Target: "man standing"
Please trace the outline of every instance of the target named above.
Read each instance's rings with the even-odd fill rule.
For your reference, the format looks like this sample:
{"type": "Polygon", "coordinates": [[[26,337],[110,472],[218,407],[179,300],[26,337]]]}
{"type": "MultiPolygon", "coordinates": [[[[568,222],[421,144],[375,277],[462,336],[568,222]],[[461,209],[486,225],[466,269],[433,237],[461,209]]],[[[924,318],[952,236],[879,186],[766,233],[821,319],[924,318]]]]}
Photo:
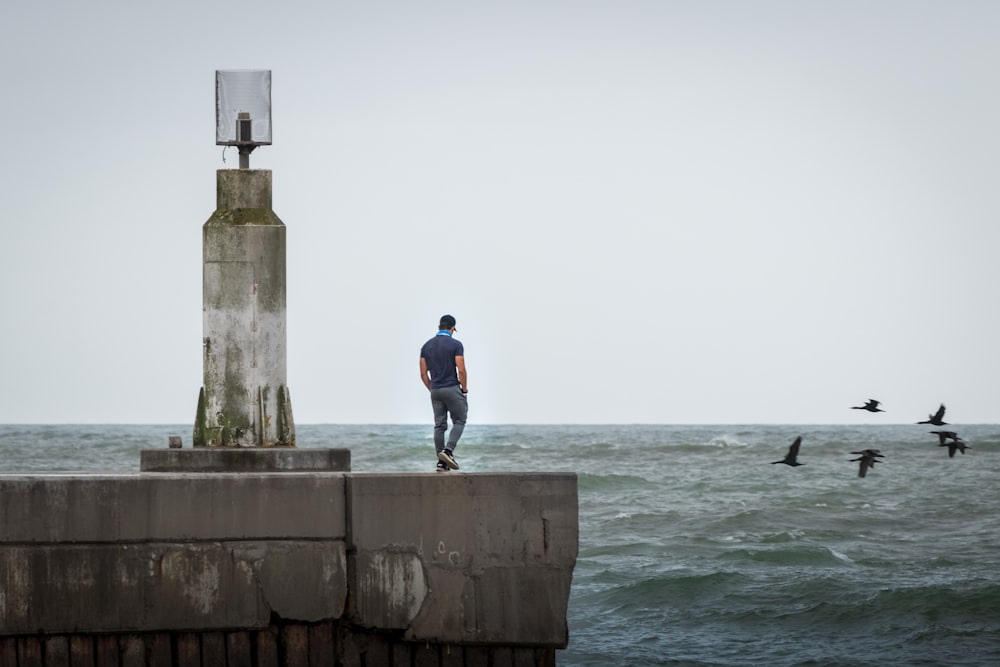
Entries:
{"type": "Polygon", "coordinates": [[[443,315],[440,320],[437,334],[422,346],[420,358],[421,380],[430,392],[434,416],[434,441],[438,459],[437,472],[460,469],[454,457],[454,450],[464,430],[468,409],[467,395],[468,389],[463,344],[452,336],[456,330],[456,319],[450,315],[443,315]],[[452,426],[446,442],[445,435],[450,414],[452,426]]]}

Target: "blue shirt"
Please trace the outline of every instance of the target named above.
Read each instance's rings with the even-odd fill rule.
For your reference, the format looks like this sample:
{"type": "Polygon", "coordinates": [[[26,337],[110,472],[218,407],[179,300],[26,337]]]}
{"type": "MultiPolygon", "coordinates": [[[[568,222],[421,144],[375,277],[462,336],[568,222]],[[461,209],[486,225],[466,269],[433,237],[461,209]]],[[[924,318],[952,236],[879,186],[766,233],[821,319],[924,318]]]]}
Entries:
{"type": "Polygon", "coordinates": [[[461,342],[453,338],[448,331],[443,330],[426,342],[421,349],[421,356],[426,362],[431,380],[431,389],[460,385],[458,377],[455,357],[464,355],[464,348],[461,342]]]}

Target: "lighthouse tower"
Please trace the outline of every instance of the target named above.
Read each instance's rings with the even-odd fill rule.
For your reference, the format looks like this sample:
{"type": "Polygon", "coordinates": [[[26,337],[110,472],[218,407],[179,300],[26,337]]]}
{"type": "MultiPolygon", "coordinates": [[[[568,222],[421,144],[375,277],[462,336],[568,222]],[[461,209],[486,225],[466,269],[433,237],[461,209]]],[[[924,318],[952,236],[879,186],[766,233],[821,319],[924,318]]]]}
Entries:
{"type": "Polygon", "coordinates": [[[249,154],[259,145],[271,144],[270,71],[231,70],[216,72],[217,144],[239,147],[240,168],[217,170],[217,208],[203,226],[203,384],[199,397],[193,437],[194,447],[266,447],[295,445],[295,433],[286,375],[286,227],[272,209],[272,171],[249,169],[249,154]]]}

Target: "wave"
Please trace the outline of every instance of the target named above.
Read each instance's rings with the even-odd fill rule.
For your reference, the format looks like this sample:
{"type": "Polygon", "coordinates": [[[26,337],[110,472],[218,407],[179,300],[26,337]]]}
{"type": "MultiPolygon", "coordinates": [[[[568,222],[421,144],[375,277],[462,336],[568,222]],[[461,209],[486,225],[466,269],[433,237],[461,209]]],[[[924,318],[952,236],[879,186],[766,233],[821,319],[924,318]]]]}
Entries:
{"type": "Polygon", "coordinates": [[[603,608],[619,609],[630,608],[646,608],[652,606],[659,608],[683,606],[686,602],[698,601],[702,607],[710,597],[720,597],[748,581],[744,574],[728,571],[705,573],[692,573],[682,570],[655,577],[650,577],[638,580],[632,579],[630,583],[580,595],[582,602],[599,605],[603,608]]]}
{"type": "Polygon", "coordinates": [[[634,489],[638,487],[656,487],[653,483],[640,476],[614,473],[606,474],[578,473],[578,488],[581,493],[625,489],[634,489]]]}
{"type": "Polygon", "coordinates": [[[798,543],[790,546],[785,546],[774,548],[741,548],[728,551],[716,556],[719,560],[732,562],[737,561],[751,561],[757,563],[777,565],[787,565],[838,566],[852,563],[849,557],[833,549],[819,545],[798,543]]]}
{"type": "Polygon", "coordinates": [[[996,630],[1000,621],[1000,585],[981,581],[978,586],[970,582],[964,582],[961,587],[943,585],[884,590],[879,592],[865,603],[864,607],[873,615],[884,614],[915,614],[934,622],[955,621],[987,623],[996,630]]]}

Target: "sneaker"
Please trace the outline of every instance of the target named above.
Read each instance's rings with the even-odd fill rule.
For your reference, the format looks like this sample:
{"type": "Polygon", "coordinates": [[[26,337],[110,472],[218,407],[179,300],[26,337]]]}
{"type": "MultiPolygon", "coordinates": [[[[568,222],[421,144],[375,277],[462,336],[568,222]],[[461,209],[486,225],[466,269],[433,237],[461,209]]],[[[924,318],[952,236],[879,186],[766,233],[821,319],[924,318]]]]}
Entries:
{"type": "Polygon", "coordinates": [[[449,472],[449,469],[447,465],[442,461],[438,461],[436,465],[436,472],[449,472]]]}
{"type": "Polygon", "coordinates": [[[445,450],[437,453],[439,461],[447,466],[447,468],[454,470],[458,470],[459,466],[452,454],[451,450],[445,450]]]}

